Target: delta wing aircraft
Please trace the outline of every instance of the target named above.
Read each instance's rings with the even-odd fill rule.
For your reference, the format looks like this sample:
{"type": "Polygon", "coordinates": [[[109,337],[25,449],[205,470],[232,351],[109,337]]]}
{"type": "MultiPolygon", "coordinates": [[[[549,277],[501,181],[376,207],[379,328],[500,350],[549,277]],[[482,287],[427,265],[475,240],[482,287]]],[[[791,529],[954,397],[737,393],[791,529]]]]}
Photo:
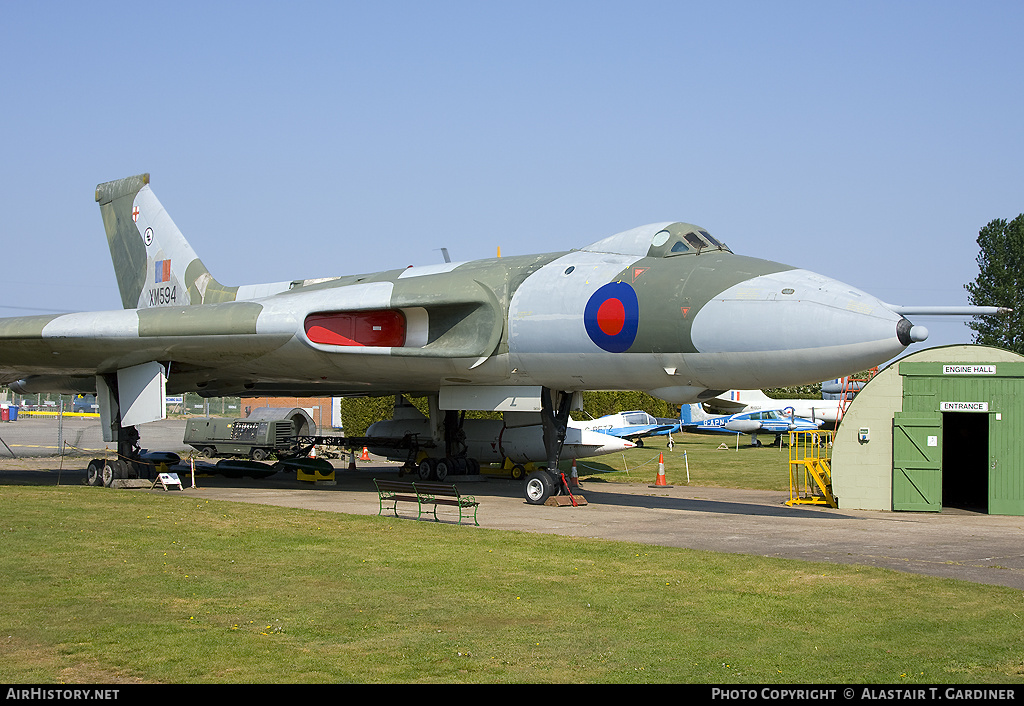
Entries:
{"type": "Polygon", "coordinates": [[[140,424],[163,417],[163,395],[194,391],[204,395],[427,395],[431,433],[440,459],[460,452],[453,443],[464,409],[532,413],[541,425],[548,470],[531,473],[524,486],[527,502],[540,503],[561,490],[556,473],[576,392],[603,389],[642,390],[677,404],[705,400],[732,388],[778,387],[832,378],[883,363],[928,334],[902,315],[908,309],[886,305],[871,295],[830,278],[784,264],[737,255],[699,226],[678,222],[653,223],[604,238],[581,249],[259,285],[225,286],[212,276],[154,195],[146,174],[101,184],[95,189],[125,310],[0,319],[0,381],[21,392],[97,393],[105,440],[117,443],[119,457],[110,474],[134,474],[140,424]]]}

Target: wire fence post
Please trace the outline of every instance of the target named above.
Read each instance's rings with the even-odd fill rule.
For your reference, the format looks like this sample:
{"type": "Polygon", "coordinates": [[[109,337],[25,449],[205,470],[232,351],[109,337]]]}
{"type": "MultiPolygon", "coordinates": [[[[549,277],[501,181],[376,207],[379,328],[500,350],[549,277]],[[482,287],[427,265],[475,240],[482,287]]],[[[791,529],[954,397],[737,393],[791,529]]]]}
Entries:
{"type": "Polygon", "coordinates": [[[61,450],[61,454],[63,455],[63,425],[64,403],[62,397],[59,402],[58,414],[57,437],[57,448],[61,450]]]}

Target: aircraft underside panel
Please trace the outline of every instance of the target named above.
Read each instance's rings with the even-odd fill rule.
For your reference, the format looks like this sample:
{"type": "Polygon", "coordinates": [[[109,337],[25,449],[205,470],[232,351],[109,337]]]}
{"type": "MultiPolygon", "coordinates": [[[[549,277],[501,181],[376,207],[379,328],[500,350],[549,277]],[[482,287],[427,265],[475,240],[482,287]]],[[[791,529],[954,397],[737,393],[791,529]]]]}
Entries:
{"type": "Polygon", "coordinates": [[[155,361],[117,371],[119,404],[122,416],[121,425],[127,427],[159,420],[166,418],[166,379],[163,367],[155,361]]]}
{"type": "Polygon", "coordinates": [[[540,412],[542,408],[541,400],[543,392],[541,386],[490,386],[484,385],[460,386],[442,385],[439,391],[439,410],[474,410],[504,412],[540,412]]]}

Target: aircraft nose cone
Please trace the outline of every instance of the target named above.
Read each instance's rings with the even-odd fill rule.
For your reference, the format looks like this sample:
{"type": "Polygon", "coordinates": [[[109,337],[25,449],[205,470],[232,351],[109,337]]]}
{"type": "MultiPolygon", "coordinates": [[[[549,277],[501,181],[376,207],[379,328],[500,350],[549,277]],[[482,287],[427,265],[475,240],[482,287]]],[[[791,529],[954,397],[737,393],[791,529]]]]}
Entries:
{"type": "MultiPolygon", "coordinates": [[[[805,270],[793,269],[755,277],[730,287],[713,298],[696,313],[691,329],[691,342],[700,353],[737,354],[734,373],[750,376],[756,386],[758,376],[792,376],[795,382],[812,379],[825,379],[880,364],[904,351],[905,347],[926,337],[928,331],[914,325],[873,296],[839,281],[805,270]]],[[[727,387],[735,387],[734,380],[727,387]]]]}
{"type": "Polygon", "coordinates": [[[694,318],[692,340],[700,352],[756,350],[784,350],[794,348],[818,348],[878,341],[909,346],[912,323],[892,311],[876,298],[847,284],[806,270],[788,270],[746,280],[723,291],[706,304],[694,318]]]}
{"type": "Polygon", "coordinates": [[[636,446],[633,442],[611,435],[589,430],[575,429],[571,427],[567,431],[565,443],[571,446],[578,446],[578,453],[584,453],[588,456],[620,452],[636,446]]]}

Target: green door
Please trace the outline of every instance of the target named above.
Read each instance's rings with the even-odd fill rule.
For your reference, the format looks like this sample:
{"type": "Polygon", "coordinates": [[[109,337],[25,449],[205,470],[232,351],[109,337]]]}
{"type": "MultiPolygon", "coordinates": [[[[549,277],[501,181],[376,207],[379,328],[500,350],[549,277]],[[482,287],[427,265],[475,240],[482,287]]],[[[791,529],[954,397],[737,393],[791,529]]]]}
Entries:
{"type": "Polygon", "coordinates": [[[917,416],[904,416],[904,412],[896,412],[893,421],[893,511],[942,511],[942,422],[940,414],[927,417],[917,416]]]}

